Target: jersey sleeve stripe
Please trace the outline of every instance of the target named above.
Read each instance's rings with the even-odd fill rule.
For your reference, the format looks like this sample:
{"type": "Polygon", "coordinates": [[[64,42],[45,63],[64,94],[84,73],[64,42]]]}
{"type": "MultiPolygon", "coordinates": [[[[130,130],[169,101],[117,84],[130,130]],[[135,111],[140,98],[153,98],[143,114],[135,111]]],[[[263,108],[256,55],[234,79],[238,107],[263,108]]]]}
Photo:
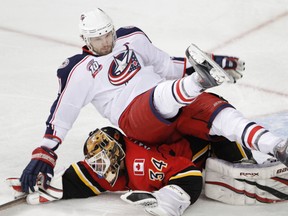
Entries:
{"type": "Polygon", "coordinates": [[[194,155],[193,154],[192,162],[194,162],[195,161],[203,155],[209,150],[210,146],[208,145],[206,146],[194,155]]]}
{"type": "Polygon", "coordinates": [[[182,173],[178,173],[177,175],[173,176],[169,179],[169,181],[182,178],[190,176],[202,176],[202,175],[201,171],[197,170],[192,170],[182,173]]]}
{"type": "Polygon", "coordinates": [[[72,166],[78,176],[84,184],[88,187],[97,195],[99,195],[101,192],[88,180],[82,172],[81,169],[76,165],[78,164],[72,164],[72,166]]]}

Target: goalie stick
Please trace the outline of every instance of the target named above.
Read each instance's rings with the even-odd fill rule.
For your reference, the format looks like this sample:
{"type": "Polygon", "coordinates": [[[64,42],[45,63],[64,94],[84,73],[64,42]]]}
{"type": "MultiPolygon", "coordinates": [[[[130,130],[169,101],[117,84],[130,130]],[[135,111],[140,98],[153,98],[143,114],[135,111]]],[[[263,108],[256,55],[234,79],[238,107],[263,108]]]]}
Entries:
{"type": "Polygon", "coordinates": [[[22,196],[11,201],[5,203],[1,205],[0,206],[0,212],[2,211],[18,205],[26,202],[26,196],[28,195],[23,195],[25,196],[22,196]]]}

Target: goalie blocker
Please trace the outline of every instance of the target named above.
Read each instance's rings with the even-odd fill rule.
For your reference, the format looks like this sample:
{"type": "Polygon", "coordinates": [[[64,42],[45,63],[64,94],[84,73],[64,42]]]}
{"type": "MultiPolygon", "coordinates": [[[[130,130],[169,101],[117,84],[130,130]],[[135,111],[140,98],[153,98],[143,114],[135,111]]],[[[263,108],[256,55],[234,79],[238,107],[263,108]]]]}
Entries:
{"type": "Polygon", "coordinates": [[[207,197],[224,203],[236,205],[249,205],[265,203],[274,203],[288,200],[288,168],[283,164],[277,161],[269,163],[259,164],[231,163],[220,159],[210,158],[206,162],[205,185],[205,194],[207,197]]]}

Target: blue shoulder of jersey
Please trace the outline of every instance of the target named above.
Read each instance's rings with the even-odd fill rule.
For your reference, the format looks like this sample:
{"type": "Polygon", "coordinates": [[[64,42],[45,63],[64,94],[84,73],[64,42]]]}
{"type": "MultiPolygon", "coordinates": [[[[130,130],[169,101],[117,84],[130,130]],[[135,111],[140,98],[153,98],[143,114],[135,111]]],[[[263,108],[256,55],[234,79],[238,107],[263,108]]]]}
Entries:
{"type": "Polygon", "coordinates": [[[137,27],[133,26],[125,26],[127,27],[122,27],[117,30],[116,32],[117,38],[118,38],[131,35],[134,34],[140,33],[146,36],[149,41],[151,42],[151,41],[148,37],[142,30],[137,27]]]}
{"type": "MultiPolygon", "coordinates": [[[[87,57],[87,53],[83,52],[82,54],[78,54],[66,59],[58,69],[57,71],[57,75],[61,80],[61,84],[62,88],[64,88],[66,84],[66,82],[70,73],[75,65],[79,63],[86,55],[87,57]]],[[[61,90],[62,92],[62,89],[61,90]]]]}

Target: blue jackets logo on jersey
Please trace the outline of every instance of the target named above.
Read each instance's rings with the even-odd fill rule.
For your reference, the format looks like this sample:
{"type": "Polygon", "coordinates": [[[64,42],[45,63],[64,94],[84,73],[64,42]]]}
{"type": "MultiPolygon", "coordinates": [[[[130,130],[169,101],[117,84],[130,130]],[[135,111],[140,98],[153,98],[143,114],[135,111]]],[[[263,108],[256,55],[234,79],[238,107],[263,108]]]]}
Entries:
{"type": "Polygon", "coordinates": [[[141,66],[133,50],[129,49],[128,45],[126,44],[125,43],[126,50],[122,52],[118,55],[114,56],[114,60],[111,64],[109,68],[108,75],[109,81],[114,85],[120,85],[125,83],[129,81],[141,68],[141,66]]]}

